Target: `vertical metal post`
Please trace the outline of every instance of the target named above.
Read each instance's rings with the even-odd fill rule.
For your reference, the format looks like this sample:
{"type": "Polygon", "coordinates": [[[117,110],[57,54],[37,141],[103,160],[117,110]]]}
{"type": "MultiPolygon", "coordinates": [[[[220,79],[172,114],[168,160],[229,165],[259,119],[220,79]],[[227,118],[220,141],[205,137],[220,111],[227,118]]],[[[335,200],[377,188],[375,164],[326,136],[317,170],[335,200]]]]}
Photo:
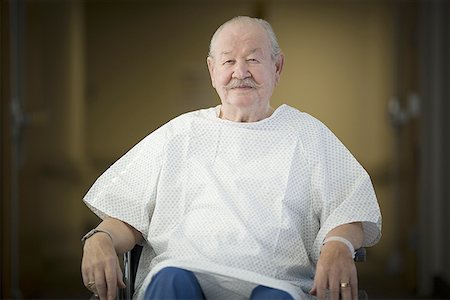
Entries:
{"type": "Polygon", "coordinates": [[[131,277],[132,277],[131,270],[131,251],[129,251],[123,254],[124,270],[124,281],[126,285],[126,287],[124,291],[123,290],[124,295],[124,299],[132,299],[132,290],[134,283],[131,277]]]}
{"type": "Polygon", "coordinates": [[[446,255],[444,251],[444,246],[447,240],[445,211],[445,189],[448,189],[448,182],[445,182],[445,162],[448,155],[445,151],[445,143],[443,139],[445,135],[445,104],[448,100],[445,96],[445,90],[447,86],[445,75],[448,69],[445,58],[448,53],[445,49],[445,41],[448,35],[448,29],[445,25],[445,17],[449,15],[445,1],[422,1],[420,7],[420,16],[421,24],[420,28],[421,62],[420,66],[421,72],[421,91],[425,106],[421,137],[422,142],[421,185],[421,191],[419,207],[420,232],[418,263],[418,291],[420,296],[430,296],[433,291],[433,278],[444,278],[446,255]]]}

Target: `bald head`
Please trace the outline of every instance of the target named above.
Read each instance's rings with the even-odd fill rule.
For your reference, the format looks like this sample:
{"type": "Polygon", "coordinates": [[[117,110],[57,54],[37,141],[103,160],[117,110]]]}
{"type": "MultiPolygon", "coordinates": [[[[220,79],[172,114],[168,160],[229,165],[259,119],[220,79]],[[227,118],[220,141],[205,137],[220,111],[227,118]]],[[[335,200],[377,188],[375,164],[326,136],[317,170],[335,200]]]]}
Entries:
{"type": "Polygon", "coordinates": [[[219,27],[214,34],[211,39],[210,43],[208,57],[214,57],[215,44],[218,36],[220,35],[224,28],[228,27],[230,25],[234,24],[238,24],[243,26],[248,25],[261,27],[265,32],[267,36],[267,40],[268,40],[271,53],[272,59],[275,59],[281,52],[277,39],[273,30],[270,24],[266,21],[262,19],[254,18],[246,16],[238,16],[226,22],[219,27]]]}

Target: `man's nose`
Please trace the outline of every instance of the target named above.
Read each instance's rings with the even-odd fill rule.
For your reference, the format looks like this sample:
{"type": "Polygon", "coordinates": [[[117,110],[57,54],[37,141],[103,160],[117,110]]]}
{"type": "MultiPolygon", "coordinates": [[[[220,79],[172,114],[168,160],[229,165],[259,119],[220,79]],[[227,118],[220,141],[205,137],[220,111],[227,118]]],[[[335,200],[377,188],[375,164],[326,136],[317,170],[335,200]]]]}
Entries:
{"type": "Polygon", "coordinates": [[[244,79],[250,77],[251,75],[250,73],[247,65],[246,62],[238,62],[240,61],[236,62],[234,66],[233,77],[239,79],[244,79]]]}

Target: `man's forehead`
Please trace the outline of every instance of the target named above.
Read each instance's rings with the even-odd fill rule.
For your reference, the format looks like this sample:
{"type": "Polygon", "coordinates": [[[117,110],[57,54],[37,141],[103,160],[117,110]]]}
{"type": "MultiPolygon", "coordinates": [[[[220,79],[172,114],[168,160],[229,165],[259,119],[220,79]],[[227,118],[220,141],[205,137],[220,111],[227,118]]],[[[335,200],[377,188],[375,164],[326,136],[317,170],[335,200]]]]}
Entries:
{"type": "Polygon", "coordinates": [[[270,50],[270,43],[265,35],[244,35],[228,34],[230,35],[225,35],[216,40],[213,47],[216,54],[222,55],[243,54],[247,55],[258,53],[265,53],[270,50]]]}
{"type": "MultiPolygon", "coordinates": [[[[244,51],[246,55],[252,54],[263,53],[263,49],[259,47],[257,48],[252,48],[246,51],[244,51]]],[[[229,49],[231,50],[225,50],[218,53],[221,55],[226,56],[236,54],[236,51],[233,49],[229,49]]]]}

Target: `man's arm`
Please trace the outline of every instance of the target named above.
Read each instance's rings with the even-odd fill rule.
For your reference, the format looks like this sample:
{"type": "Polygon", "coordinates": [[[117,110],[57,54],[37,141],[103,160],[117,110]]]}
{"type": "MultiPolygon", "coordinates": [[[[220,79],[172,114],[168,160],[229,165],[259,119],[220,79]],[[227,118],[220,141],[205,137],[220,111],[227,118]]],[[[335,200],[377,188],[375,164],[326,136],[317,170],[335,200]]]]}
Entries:
{"type": "MultiPolygon", "coordinates": [[[[346,244],[340,241],[331,240],[323,245],[321,249],[321,253],[317,264],[316,273],[314,281],[314,286],[310,293],[318,296],[319,299],[325,299],[328,292],[329,294],[328,299],[334,299],[338,300],[340,293],[343,300],[357,299],[358,289],[357,274],[355,265],[353,259],[353,255],[346,244]],[[349,283],[349,287],[340,287],[344,283],[349,283]]],[[[361,222],[357,222],[339,226],[330,231],[325,238],[335,237],[335,236],[343,238],[349,241],[355,249],[361,248],[364,236],[361,222]]]]}
{"type": "MultiPolygon", "coordinates": [[[[140,232],[133,227],[124,222],[117,219],[111,218],[105,218],[96,228],[106,231],[111,234],[114,247],[117,254],[122,254],[132,249],[136,244],[142,240],[142,236],[140,232]]],[[[94,234],[90,239],[86,240],[86,243],[95,236],[94,234]]]]}
{"type": "Polygon", "coordinates": [[[102,299],[115,299],[117,285],[121,288],[125,287],[122,277],[122,273],[117,255],[124,253],[132,249],[142,238],[141,233],[129,225],[117,219],[111,218],[107,218],[100,223],[97,227],[101,231],[94,234],[86,240],[83,248],[82,271],[83,281],[86,287],[96,293],[102,299]]]}

